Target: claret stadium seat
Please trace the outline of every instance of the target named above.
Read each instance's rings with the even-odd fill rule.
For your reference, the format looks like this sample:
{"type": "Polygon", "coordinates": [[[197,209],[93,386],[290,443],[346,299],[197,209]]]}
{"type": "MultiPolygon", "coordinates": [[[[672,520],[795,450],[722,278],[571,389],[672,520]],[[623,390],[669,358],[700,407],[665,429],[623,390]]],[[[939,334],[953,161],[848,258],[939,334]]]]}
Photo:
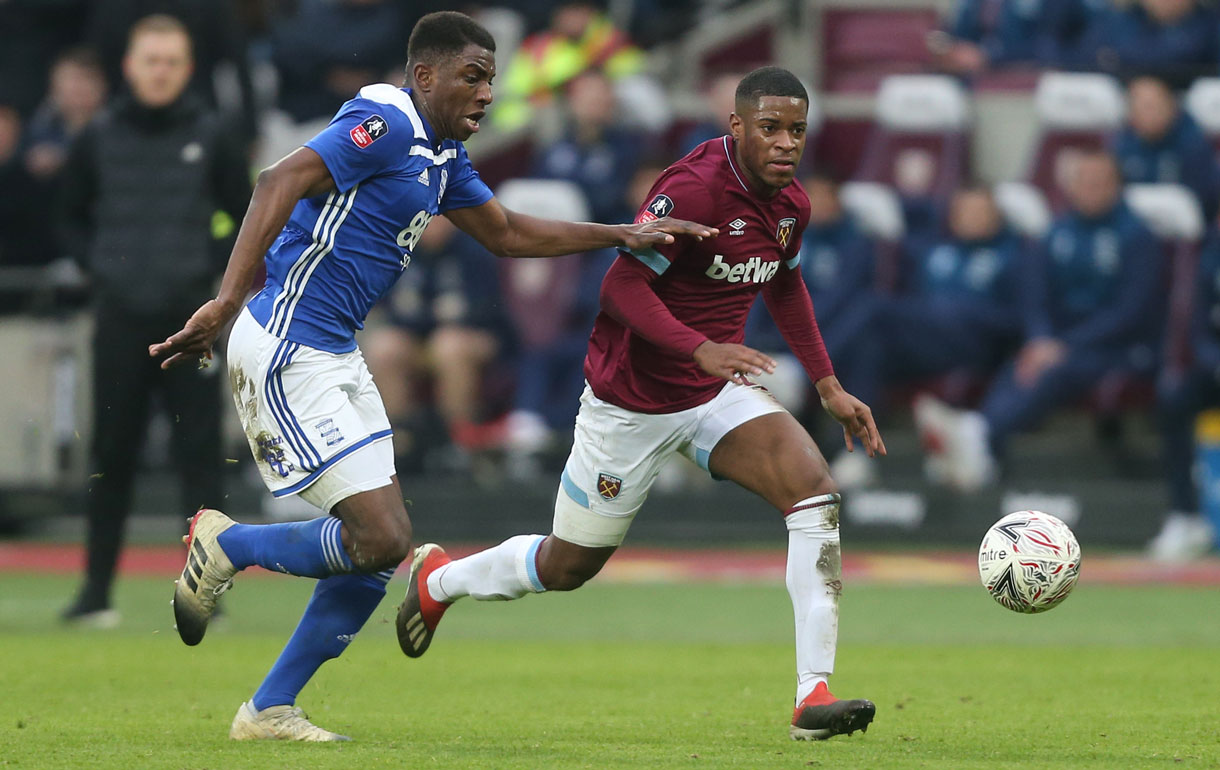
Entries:
{"type": "Polygon", "coordinates": [[[1065,204],[1062,181],[1067,178],[1072,160],[1081,152],[1103,148],[1109,135],[1121,126],[1125,113],[1125,103],[1119,83],[1105,74],[1046,73],[1040,78],[1035,93],[1035,108],[1040,126],[1040,135],[1028,167],[1027,179],[1046,195],[1052,211],[1061,211],[1065,204]]]}
{"type": "Polygon", "coordinates": [[[969,147],[970,103],[964,87],[954,78],[937,75],[899,75],[885,78],[877,95],[876,120],[855,177],[859,181],[880,182],[894,186],[903,198],[927,198],[945,201],[969,174],[969,147]]]}

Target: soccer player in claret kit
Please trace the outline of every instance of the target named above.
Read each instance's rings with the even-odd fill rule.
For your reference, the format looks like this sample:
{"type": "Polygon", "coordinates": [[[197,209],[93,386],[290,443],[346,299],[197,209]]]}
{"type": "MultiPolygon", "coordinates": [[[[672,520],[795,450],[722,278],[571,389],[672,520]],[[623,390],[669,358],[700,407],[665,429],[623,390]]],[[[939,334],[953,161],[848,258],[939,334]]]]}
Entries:
{"type": "Polygon", "coordinates": [[[218,295],[195,312],[181,331],[149,349],[165,363],[208,362],[216,335],[236,316],[228,346],[230,383],[241,421],[264,481],[276,497],[296,493],[328,514],[307,522],[255,526],[238,524],[219,511],[202,510],[190,520],[187,563],[177,583],[173,604],[178,633],[189,646],[201,642],[216,602],[238,571],[253,565],[320,580],[297,629],[260,687],[236,712],[229,737],[332,741],[346,738],[313,725],[295,705],[296,696],[322,663],[341,654],[375,609],[396,566],[411,553],[411,526],[393,466],[389,420],[353,337],[370,309],[407,267],[416,244],[432,216],[443,214],[498,256],[545,257],[610,247],[647,248],[673,243],[674,236],[711,237],[715,229],[675,219],[628,225],[553,222],[504,210],[471,166],[461,142],[473,135],[492,97],[495,43],[488,31],[463,14],[442,11],[421,18],[408,41],[407,89],[381,83],[363,87],[319,135],[260,174],[218,295]],[[267,284],[243,309],[246,291],[265,256],[267,284]]]}
{"type": "Polygon", "coordinates": [[[427,543],[416,551],[406,598],[396,619],[399,642],[407,656],[424,654],[444,612],[456,599],[504,600],[549,590],[573,590],[597,574],[621,542],[663,464],[675,452],[761,496],[781,512],[790,535],[786,583],[795,609],[798,684],[790,734],[793,739],[822,739],[868,727],[876,708],[868,700],[838,700],[826,689],[835,654],[840,589],[839,498],[822,455],[803,427],[764,389],[748,379],[774,368],[771,358],[742,344],[747,313],[760,290],[781,332],[815,384],[826,410],[843,425],[848,450],[857,438],[871,457],[886,452],[868,406],[844,391],[833,374],[800,271],[800,237],[809,219],[809,200],[794,177],[806,140],[808,97],[798,78],[782,68],[766,67],[748,74],[739,84],[730,135],[704,143],[660,175],[638,216],[638,223],[672,215],[718,228],[718,237],[623,251],[606,275],[585,365],[587,385],[576,422],[574,444],[560,481],[551,536],[523,535],[463,559],[451,561],[439,546],[427,543]]]}

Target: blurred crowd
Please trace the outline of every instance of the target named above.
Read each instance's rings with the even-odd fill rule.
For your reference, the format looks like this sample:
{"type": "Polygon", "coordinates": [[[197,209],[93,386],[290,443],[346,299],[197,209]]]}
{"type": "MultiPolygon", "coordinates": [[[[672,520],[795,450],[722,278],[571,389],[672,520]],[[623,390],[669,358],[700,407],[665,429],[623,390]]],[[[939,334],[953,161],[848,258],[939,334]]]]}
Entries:
{"type": "MultiPolygon", "coordinates": [[[[942,31],[928,38],[934,69],[967,84],[980,73],[1013,66],[1104,73],[1120,79],[1126,90],[1123,123],[1055,169],[1054,189],[1045,189],[1051,220],[1031,230],[1001,206],[996,192],[935,151],[901,155],[879,175],[868,172],[869,152],[856,169],[820,155],[813,139],[800,175],[813,203],[801,263],[836,370],[847,388],[874,406],[884,428],[895,405],[913,404],[932,482],[972,492],[998,479],[1009,438],[1062,406],[1085,403],[1104,416],[1136,403],[1157,406],[1172,499],[1162,550],[1198,548],[1210,541],[1191,475],[1194,415],[1207,405],[1220,405],[1220,232],[1213,223],[1201,247],[1178,259],[1180,244],[1127,204],[1125,184],[1178,184],[1189,190],[1206,222],[1214,222],[1220,202],[1216,142],[1182,106],[1181,93],[1198,78],[1220,74],[1220,19],[1215,8],[1189,0],[960,0],[942,31]],[[853,207],[846,191],[860,178],[882,181],[897,202],[897,231],[879,231],[871,198],[853,207]],[[1191,299],[1176,306],[1189,317],[1174,324],[1170,298],[1184,293],[1191,299]]],[[[319,130],[342,103],[370,81],[401,83],[407,34],[418,17],[453,4],[391,0],[8,0],[0,9],[0,269],[78,265],[87,277],[94,271],[87,236],[64,225],[65,170],[86,127],[117,107],[131,87],[124,63],[131,26],[151,13],[169,14],[189,30],[194,66],[184,96],[205,105],[241,143],[251,172],[274,160],[319,130]]],[[[372,320],[361,344],[394,424],[401,474],[463,469],[489,453],[504,457],[508,472],[530,479],[562,455],[582,384],[581,364],[603,273],[616,254],[605,251],[562,260],[499,262],[441,217],[428,228],[406,273],[372,320]]],[[[675,0],[660,3],[522,0],[463,6],[496,34],[499,71],[490,123],[492,133],[533,132],[542,113],[554,120],[513,164],[514,175],[552,186],[516,189],[526,201],[544,191],[556,214],[609,222],[630,221],[658,172],[699,143],[725,134],[741,63],[728,61],[703,79],[702,115],[655,120],[647,105],[666,109],[664,77],[650,71],[649,50],[736,3],[675,0]]],[[[844,488],[875,482],[875,466],[834,454],[841,441],[818,422],[808,387],[782,369],[769,384],[794,412],[818,431],[844,488]]],[[[214,275],[220,276],[238,210],[219,205],[212,223],[214,275]]],[[[753,314],[746,342],[782,354],[785,345],[763,311],[753,314]]],[[[6,309],[29,309],[34,295],[5,280],[6,309]]]]}

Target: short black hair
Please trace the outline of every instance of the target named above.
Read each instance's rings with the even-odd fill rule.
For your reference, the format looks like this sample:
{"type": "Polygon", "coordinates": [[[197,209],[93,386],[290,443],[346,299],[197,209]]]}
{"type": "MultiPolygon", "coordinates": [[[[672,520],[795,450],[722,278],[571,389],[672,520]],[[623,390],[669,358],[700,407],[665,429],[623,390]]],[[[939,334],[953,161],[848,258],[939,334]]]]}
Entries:
{"type": "Polygon", "coordinates": [[[481,25],[463,13],[448,11],[426,14],[415,25],[408,42],[408,59],[410,63],[423,62],[434,63],[440,59],[459,54],[470,44],[475,44],[494,53],[495,49],[494,37],[481,25]]]}
{"type": "Polygon", "coordinates": [[[809,98],[805,87],[793,73],[781,67],[775,66],[766,66],[754,70],[741,79],[738,85],[735,96],[737,106],[754,105],[761,97],[768,96],[790,97],[802,99],[808,104],[809,98]]]}

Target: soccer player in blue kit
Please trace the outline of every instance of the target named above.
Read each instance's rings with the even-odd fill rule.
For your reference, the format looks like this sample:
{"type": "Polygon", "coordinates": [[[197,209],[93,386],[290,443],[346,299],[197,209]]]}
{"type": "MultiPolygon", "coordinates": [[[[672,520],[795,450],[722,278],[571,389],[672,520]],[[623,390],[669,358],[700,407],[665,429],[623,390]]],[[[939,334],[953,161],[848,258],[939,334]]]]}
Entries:
{"type": "Polygon", "coordinates": [[[179,332],[148,349],[167,367],[187,361],[207,365],[215,338],[235,318],[228,346],[229,379],[239,415],[264,482],[276,497],[296,494],[329,514],[307,522],[243,526],[217,510],[200,510],[190,521],[187,563],[177,583],[173,603],[178,633],[188,646],[200,643],[218,598],[241,570],[254,565],[319,581],[295,633],[252,698],[240,706],[229,731],[232,739],[346,740],[311,723],[294,703],[299,692],[324,661],[340,655],[376,608],[397,565],[411,552],[412,529],[395,472],[387,415],[353,337],[371,308],[409,265],[412,251],[431,218],[442,213],[499,257],[547,257],[611,247],[649,248],[674,242],[675,236],[713,237],[716,229],[669,218],[629,226],[555,222],[504,210],[471,166],[461,142],[475,133],[492,97],[495,42],[484,28],[461,13],[439,12],[421,18],[408,41],[407,87],[371,84],[343,106],[325,130],[260,174],[217,297],[198,309],[179,332]],[[268,271],[265,287],[243,307],[246,292],[263,257],[268,271]]]}

